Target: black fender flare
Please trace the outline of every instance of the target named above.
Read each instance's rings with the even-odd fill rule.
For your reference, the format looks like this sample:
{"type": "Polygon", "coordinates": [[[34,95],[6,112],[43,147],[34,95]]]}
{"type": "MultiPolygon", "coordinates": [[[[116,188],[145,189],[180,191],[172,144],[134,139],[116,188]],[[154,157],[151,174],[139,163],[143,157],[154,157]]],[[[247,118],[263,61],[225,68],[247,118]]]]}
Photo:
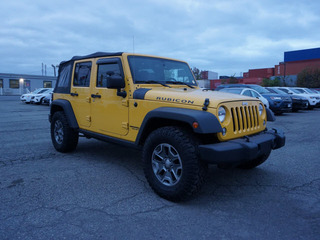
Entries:
{"type": "Polygon", "coordinates": [[[68,123],[71,128],[78,129],[79,127],[71,104],[68,100],[60,99],[56,99],[58,100],[54,100],[51,104],[49,118],[50,123],[51,122],[52,117],[55,112],[60,110],[62,108],[64,112],[67,119],[68,123]]]}
{"type": "Polygon", "coordinates": [[[204,134],[210,134],[215,133],[222,132],[222,128],[220,123],[216,116],[211,113],[206,111],[189,109],[169,107],[161,107],[153,110],[148,113],[145,117],[142,123],[137,136],[136,143],[139,143],[145,129],[152,121],[152,120],[157,119],[172,120],[186,123],[192,128],[195,133],[204,134]],[[197,128],[193,128],[193,123],[195,122],[199,123],[197,128]]]}

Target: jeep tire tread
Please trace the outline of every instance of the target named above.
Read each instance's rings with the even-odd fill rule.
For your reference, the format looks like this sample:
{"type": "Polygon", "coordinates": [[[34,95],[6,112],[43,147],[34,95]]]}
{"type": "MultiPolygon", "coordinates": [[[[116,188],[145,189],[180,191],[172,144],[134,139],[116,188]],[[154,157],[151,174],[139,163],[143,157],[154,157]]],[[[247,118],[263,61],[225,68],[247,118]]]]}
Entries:
{"type": "Polygon", "coordinates": [[[162,127],[152,132],[147,138],[143,148],[143,160],[145,176],[151,188],[160,196],[168,200],[176,202],[185,200],[196,194],[200,189],[203,184],[207,170],[207,164],[201,161],[199,158],[198,150],[196,142],[192,134],[182,128],[169,126],[171,127],[162,127]]]}
{"type": "Polygon", "coordinates": [[[77,132],[69,126],[67,119],[63,111],[57,111],[59,112],[55,112],[52,118],[51,125],[51,136],[52,142],[56,150],[60,152],[69,152],[73,151],[77,147],[78,141],[79,136],[77,132]]]}

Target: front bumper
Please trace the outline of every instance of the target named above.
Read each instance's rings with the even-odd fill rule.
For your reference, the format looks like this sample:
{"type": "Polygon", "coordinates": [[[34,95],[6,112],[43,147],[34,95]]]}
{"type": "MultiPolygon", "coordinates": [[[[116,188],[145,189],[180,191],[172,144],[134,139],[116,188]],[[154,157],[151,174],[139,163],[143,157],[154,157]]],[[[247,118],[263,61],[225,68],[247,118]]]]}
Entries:
{"type": "Polygon", "coordinates": [[[285,137],[283,132],[277,129],[273,129],[271,130],[262,132],[258,134],[242,138],[219,143],[203,145],[199,145],[200,155],[201,159],[207,163],[216,164],[238,164],[246,162],[257,158],[265,154],[267,154],[273,149],[277,149],[283,147],[285,144],[285,137]]]}
{"type": "Polygon", "coordinates": [[[292,108],[292,102],[290,101],[272,101],[274,102],[269,101],[270,106],[269,107],[273,112],[278,113],[287,112],[291,112],[292,108]]]}
{"type": "Polygon", "coordinates": [[[293,100],[293,109],[307,109],[309,104],[308,100],[293,100]]]}

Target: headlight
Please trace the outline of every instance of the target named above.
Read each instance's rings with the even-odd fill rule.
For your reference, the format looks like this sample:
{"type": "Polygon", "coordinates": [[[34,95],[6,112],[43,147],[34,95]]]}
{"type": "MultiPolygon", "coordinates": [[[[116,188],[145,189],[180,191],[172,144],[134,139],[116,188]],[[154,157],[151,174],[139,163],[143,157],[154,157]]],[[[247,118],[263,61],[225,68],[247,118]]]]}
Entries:
{"type": "Polygon", "coordinates": [[[259,112],[260,116],[261,116],[263,112],[263,108],[262,104],[259,104],[259,112]]]}
{"type": "Polygon", "coordinates": [[[225,108],[223,107],[219,107],[218,112],[218,116],[221,123],[225,120],[226,112],[225,108]]]}

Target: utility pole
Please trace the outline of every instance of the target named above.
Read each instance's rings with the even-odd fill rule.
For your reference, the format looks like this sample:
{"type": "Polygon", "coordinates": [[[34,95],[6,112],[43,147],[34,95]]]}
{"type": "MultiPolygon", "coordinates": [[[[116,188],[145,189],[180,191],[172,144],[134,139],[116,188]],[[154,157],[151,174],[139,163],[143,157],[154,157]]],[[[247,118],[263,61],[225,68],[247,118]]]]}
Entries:
{"type": "Polygon", "coordinates": [[[53,63],[51,66],[53,67],[54,71],[54,77],[56,77],[56,67],[53,63]]]}

